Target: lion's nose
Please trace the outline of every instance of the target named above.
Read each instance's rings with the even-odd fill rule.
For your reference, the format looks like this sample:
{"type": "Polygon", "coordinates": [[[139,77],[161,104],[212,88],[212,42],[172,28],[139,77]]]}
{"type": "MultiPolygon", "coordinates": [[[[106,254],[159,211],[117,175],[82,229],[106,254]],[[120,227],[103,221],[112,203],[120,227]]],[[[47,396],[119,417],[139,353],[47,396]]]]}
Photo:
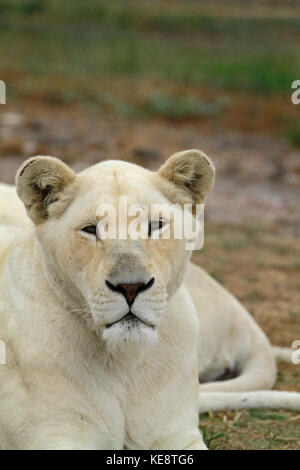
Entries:
{"type": "Polygon", "coordinates": [[[143,282],[127,284],[128,283],[123,283],[115,285],[111,284],[109,281],[105,281],[105,282],[107,286],[110,290],[120,292],[125,298],[129,306],[131,306],[139,293],[144,291],[150,288],[153,284],[155,279],[154,280],[154,276],[148,283],[143,283],[143,282]]]}

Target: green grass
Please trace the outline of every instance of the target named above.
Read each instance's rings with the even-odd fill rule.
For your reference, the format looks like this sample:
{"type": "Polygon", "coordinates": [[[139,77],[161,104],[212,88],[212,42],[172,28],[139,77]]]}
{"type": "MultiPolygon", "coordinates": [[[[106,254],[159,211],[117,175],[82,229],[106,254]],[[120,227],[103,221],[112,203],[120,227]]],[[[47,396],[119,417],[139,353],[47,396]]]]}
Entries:
{"type": "Polygon", "coordinates": [[[232,449],[236,450],[253,449],[261,450],[282,449],[299,449],[300,441],[300,432],[299,422],[297,414],[287,411],[253,410],[229,411],[201,414],[200,419],[200,427],[203,433],[203,438],[210,450],[232,449]]]}
{"type": "Polygon", "coordinates": [[[286,138],[290,144],[296,147],[300,147],[300,120],[297,121],[292,123],[291,123],[286,132],[286,138]]]}
{"type": "Polygon", "coordinates": [[[253,17],[249,9],[234,8],[237,14],[229,16],[218,13],[218,3],[215,2],[215,9],[207,9],[204,2],[197,2],[189,0],[173,2],[172,7],[166,2],[161,1],[151,2],[143,0],[113,0],[109,2],[102,0],[63,0],[4,0],[0,0],[0,11],[4,19],[19,19],[33,17],[40,19],[45,19],[49,22],[63,22],[69,24],[83,21],[88,23],[103,22],[108,25],[120,28],[141,31],[153,31],[178,34],[185,33],[204,33],[218,35],[218,34],[248,38],[250,34],[277,35],[287,34],[297,34],[300,26],[300,18],[291,10],[287,17],[270,16],[262,15],[253,17]]]}
{"type": "MultiPolygon", "coordinates": [[[[157,115],[190,116],[217,113],[223,104],[195,100],[193,96],[173,97],[163,95],[159,88],[158,81],[207,87],[220,90],[220,95],[227,90],[242,90],[253,93],[269,94],[280,93],[290,94],[290,83],[300,75],[299,45],[291,37],[295,38],[300,26],[300,18],[292,15],[285,18],[271,17],[224,17],[203,12],[196,6],[197,2],[189,2],[171,10],[162,2],[124,2],[117,1],[107,2],[93,0],[77,1],[0,0],[0,71],[2,80],[12,70],[21,78],[8,83],[8,94],[30,96],[39,86],[42,99],[62,103],[75,101],[102,102],[103,82],[111,78],[146,79],[158,88],[158,93],[151,93],[142,104],[144,112],[157,115]]],[[[131,95],[135,94],[134,84],[131,95]]],[[[297,140],[297,136],[289,139],[297,140]]]]}
{"type": "Polygon", "coordinates": [[[210,450],[216,450],[221,445],[220,440],[222,438],[226,437],[226,433],[216,431],[213,426],[209,427],[209,426],[203,430],[203,439],[205,443],[210,450]]]}
{"type": "Polygon", "coordinates": [[[288,416],[277,413],[272,413],[268,410],[258,409],[252,409],[254,410],[249,410],[249,416],[252,418],[256,418],[260,420],[284,420],[288,419],[288,416]]]}
{"type": "Polygon", "coordinates": [[[138,33],[105,27],[92,26],[88,29],[82,25],[73,25],[66,28],[62,25],[32,26],[15,24],[13,28],[1,25],[1,66],[16,64],[15,67],[23,69],[25,73],[37,75],[70,74],[70,81],[93,75],[96,78],[108,76],[137,76],[163,79],[197,85],[219,86],[230,89],[242,89],[261,92],[290,91],[290,82],[300,74],[300,62],[295,51],[278,50],[274,57],[271,45],[252,51],[239,47],[233,52],[231,48],[220,50],[208,44],[204,45],[200,42],[186,42],[178,40],[163,39],[138,33]]]}

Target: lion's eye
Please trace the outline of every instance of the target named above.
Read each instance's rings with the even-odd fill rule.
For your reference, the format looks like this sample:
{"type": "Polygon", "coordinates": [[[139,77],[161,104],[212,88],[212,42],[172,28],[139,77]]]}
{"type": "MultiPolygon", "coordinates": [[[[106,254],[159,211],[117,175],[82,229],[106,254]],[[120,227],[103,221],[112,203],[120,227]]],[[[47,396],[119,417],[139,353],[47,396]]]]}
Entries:
{"type": "Polygon", "coordinates": [[[165,226],[166,222],[163,220],[160,220],[156,221],[150,222],[148,230],[148,235],[150,236],[154,231],[159,230],[164,226],[165,226]]]}
{"type": "Polygon", "coordinates": [[[97,235],[97,227],[94,225],[88,225],[86,226],[81,229],[83,232],[95,235],[97,235]]]}

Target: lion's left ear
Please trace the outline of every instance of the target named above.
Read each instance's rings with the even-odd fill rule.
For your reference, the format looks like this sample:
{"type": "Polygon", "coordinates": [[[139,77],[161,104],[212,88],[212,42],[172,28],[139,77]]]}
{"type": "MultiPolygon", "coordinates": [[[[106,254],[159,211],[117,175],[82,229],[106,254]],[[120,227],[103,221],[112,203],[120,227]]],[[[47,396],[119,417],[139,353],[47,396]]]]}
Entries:
{"type": "Polygon", "coordinates": [[[192,199],[194,203],[203,203],[206,196],[212,188],[214,184],[215,170],[212,162],[208,156],[198,150],[194,149],[190,150],[179,152],[172,155],[160,169],[158,173],[161,177],[165,179],[186,193],[192,199]]]}
{"type": "Polygon", "coordinates": [[[60,213],[66,207],[68,200],[65,194],[65,189],[75,180],[76,176],[74,172],[64,163],[60,160],[54,157],[44,156],[36,156],[25,161],[16,174],[16,185],[17,193],[24,204],[28,215],[36,225],[49,217],[49,206],[53,203],[57,201],[55,214],[60,213]]]}

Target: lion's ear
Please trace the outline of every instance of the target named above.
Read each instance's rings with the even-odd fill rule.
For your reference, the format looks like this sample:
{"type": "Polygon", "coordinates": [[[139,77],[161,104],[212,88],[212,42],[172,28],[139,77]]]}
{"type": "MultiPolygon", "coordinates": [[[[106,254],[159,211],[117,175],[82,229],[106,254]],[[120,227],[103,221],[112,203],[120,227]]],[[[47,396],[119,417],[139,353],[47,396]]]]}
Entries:
{"type": "MultiPolygon", "coordinates": [[[[49,217],[49,207],[52,203],[57,202],[61,199],[64,199],[63,194],[64,190],[75,180],[76,176],[74,172],[65,164],[55,157],[41,156],[37,156],[26,160],[19,169],[16,175],[16,186],[18,195],[24,204],[30,218],[37,224],[49,217]]],[[[60,210],[62,209],[62,204],[60,210]]]]}
{"type": "Polygon", "coordinates": [[[213,186],[214,182],[215,170],[212,162],[208,156],[198,150],[190,150],[179,152],[172,155],[160,169],[158,173],[161,177],[173,184],[177,189],[181,189],[194,203],[203,203],[206,196],[213,186]]]}

